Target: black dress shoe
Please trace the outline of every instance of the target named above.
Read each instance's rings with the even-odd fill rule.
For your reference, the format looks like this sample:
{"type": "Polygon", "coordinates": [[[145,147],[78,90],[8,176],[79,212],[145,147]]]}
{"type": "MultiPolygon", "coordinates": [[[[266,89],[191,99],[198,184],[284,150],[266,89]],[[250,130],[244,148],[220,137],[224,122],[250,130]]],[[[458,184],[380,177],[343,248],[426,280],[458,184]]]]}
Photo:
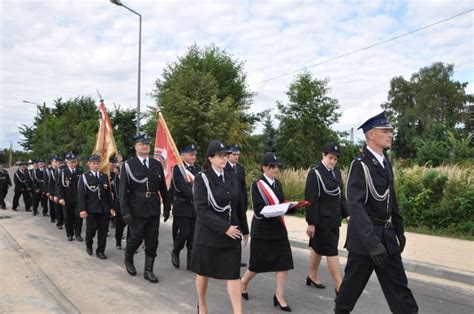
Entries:
{"type": "Polygon", "coordinates": [[[309,276],[307,276],[306,281],[306,285],[309,286],[313,285],[317,288],[320,289],[324,289],[325,287],[325,285],[318,283],[317,283],[313,281],[312,280],[309,276]]]}
{"type": "Polygon", "coordinates": [[[171,255],[171,262],[174,267],[178,268],[180,267],[180,263],[179,256],[174,250],[172,250],[171,255]]]}
{"type": "Polygon", "coordinates": [[[119,250],[122,250],[122,246],[119,244],[117,246],[116,244],[116,248],[119,250]]]}
{"type": "Polygon", "coordinates": [[[61,225],[57,225],[57,229],[59,230],[63,229],[63,226],[61,225]]]}
{"type": "Polygon", "coordinates": [[[13,211],[17,211],[17,209],[16,208],[12,208],[13,211]]]}
{"type": "Polygon", "coordinates": [[[247,264],[243,262],[241,262],[240,265],[240,267],[247,267],[247,264]]]}
{"type": "Polygon", "coordinates": [[[76,235],[76,240],[80,242],[84,241],[83,240],[83,239],[79,234],[77,237],[76,235]]]}
{"type": "Polygon", "coordinates": [[[37,211],[33,211],[33,215],[35,216],[39,213],[37,211]]]}
{"type": "Polygon", "coordinates": [[[69,241],[73,241],[73,237],[72,236],[68,236],[67,239],[69,241]]]}
{"type": "Polygon", "coordinates": [[[91,246],[89,247],[88,245],[86,248],[87,253],[91,256],[92,256],[93,251],[91,246]]]}
{"type": "Polygon", "coordinates": [[[288,312],[292,312],[291,308],[287,305],[286,306],[282,306],[279,302],[276,296],[277,295],[274,295],[273,299],[274,307],[279,306],[282,311],[288,312]]]}
{"type": "Polygon", "coordinates": [[[247,292],[243,293],[241,293],[242,297],[246,300],[249,300],[249,296],[247,292]]]}
{"type": "Polygon", "coordinates": [[[97,252],[96,255],[97,257],[104,260],[108,258],[107,257],[103,252],[97,252]]]}

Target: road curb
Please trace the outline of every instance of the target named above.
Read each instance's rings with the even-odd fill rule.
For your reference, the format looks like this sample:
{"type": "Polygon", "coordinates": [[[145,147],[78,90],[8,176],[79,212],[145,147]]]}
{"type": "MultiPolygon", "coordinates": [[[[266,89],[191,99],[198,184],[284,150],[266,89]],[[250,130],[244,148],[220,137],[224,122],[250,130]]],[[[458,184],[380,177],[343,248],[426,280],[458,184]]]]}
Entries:
{"type": "MultiPolygon", "coordinates": [[[[448,280],[467,284],[472,285],[474,284],[474,274],[470,273],[463,272],[448,268],[440,266],[422,262],[404,259],[403,261],[404,267],[406,271],[420,274],[424,275],[448,280]]],[[[292,239],[289,239],[291,246],[302,249],[308,249],[308,241],[304,241],[292,239]]],[[[348,254],[346,250],[339,249],[339,256],[346,257],[348,254]]]]}

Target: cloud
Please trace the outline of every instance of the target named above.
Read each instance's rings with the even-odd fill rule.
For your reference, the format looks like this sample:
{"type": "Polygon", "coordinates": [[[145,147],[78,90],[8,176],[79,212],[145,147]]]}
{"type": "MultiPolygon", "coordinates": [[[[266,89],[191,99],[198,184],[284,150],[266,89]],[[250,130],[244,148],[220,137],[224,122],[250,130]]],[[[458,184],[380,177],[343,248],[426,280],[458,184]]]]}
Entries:
{"type": "MultiPolygon", "coordinates": [[[[257,112],[274,107],[277,100],[286,101],[286,89],[295,78],[294,74],[260,84],[264,80],[293,71],[398,35],[468,9],[473,5],[471,1],[457,1],[455,6],[449,1],[365,1],[295,1],[143,1],[123,0],[127,5],[143,15],[142,52],[142,108],[154,102],[148,95],[168,63],[177,61],[193,43],[203,46],[214,43],[244,62],[250,88],[256,93],[251,110],[257,112]]],[[[18,125],[31,124],[35,113],[34,106],[21,103],[23,99],[51,105],[54,99],[61,97],[67,99],[83,95],[97,98],[95,90],[99,89],[108,104],[119,104],[124,108],[136,107],[137,81],[138,17],[125,9],[111,4],[107,1],[19,1],[7,0],[1,2],[1,35],[0,120],[1,124],[0,147],[8,146],[11,140],[18,149],[18,125]]],[[[381,111],[380,106],[386,99],[391,78],[401,75],[408,79],[411,74],[435,61],[455,64],[455,79],[469,83],[468,90],[473,91],[473,26],[471,13],[434,27],[389,43],[324,64],[309,69],[313,76],[321,79],[328,78],[332,96],[338,100],[342,114],[339,122],[332,127],[338,130],[349,130],[356,127],[368,117],[381,111]]]]}

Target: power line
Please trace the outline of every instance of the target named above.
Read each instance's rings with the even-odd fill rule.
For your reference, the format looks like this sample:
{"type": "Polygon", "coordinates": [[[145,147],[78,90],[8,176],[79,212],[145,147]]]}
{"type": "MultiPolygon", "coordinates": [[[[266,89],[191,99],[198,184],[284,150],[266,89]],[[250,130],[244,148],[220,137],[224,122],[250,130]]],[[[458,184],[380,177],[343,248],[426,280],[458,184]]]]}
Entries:
{"type": "Polygon", "coordinates": [[[439,21],[438,21],[431,24],[420,27],[416,29],[400,35],[381,41],[359,49],[328,59],[324,61],[307,66],[299,69],[276,76],[250,85],[251,86],[259,85],[276,79],[297,73],[310,68],[314,67],[331,62],[338,59],[349,56],[353,54],[367,50],[372,48],[389,42],[398,39],[402,38],[423,30],[430,28],[434,26],[445,22],[474,11],[474,9],[470,9],[439,21]]]}

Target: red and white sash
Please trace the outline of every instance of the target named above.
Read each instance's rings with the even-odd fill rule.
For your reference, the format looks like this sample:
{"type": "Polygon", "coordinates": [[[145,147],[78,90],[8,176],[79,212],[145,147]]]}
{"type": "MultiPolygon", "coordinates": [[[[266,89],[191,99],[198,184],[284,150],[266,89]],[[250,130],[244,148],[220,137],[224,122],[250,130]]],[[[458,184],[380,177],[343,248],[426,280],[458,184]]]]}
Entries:
{"type": "MultiPolygon", "coordinates": [[[[275,205],[280,204],[280,202],[274,191],[272,189],[264,180],[261,179],[257,181],[257,187],[260,193],[260,194],[266,205],[275,205]]],[[[284,221],[284,216],[279,216],[278,218],[284,229],[286,230],[286,225],[284,221]]]]}

